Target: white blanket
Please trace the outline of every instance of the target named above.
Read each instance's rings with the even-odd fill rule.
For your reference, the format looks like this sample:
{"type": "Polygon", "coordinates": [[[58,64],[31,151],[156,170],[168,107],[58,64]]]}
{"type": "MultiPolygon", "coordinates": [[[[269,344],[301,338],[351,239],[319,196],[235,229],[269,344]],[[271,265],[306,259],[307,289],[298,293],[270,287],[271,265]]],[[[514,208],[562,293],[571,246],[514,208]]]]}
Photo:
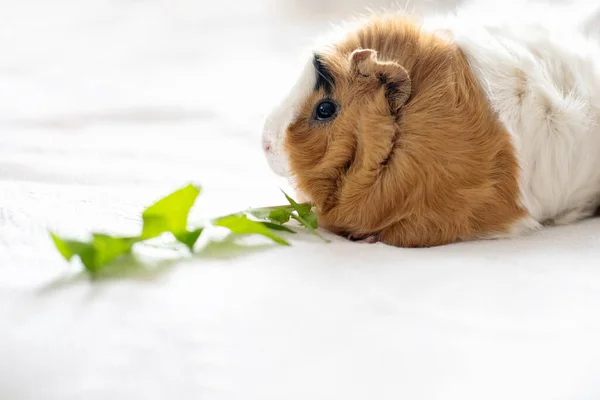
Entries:
{"type": "Polygon", "coordinates": [[[81,265],[63,261],[49,239],[48,228],[75,238],[94,230],[127,234],[140,229],[139,212],[153,200],[191,181],[202,184],[205,190],[192,214],[194,221],[251,206],[273,205],[284,201],[261,153],[259,138],[263,116],[299,68],[299,51],[326,23],[309,18],[293,20],[270,0],[229,2],[147,0],[143,1],[5,0],[0,9],[0,400],[125,399],[502,399],[600,399],[600,220],[591,220],[568,227],[549,229],[521,240],[480,242],[417,250],[351,243],[337,238],[329,245],[304,234],[292,238],[292,248],[274,247],[263,241],[213,244],[195,256],[150,249],[144,254],[154,273],[93,282],[80,273],[81,265]]]}

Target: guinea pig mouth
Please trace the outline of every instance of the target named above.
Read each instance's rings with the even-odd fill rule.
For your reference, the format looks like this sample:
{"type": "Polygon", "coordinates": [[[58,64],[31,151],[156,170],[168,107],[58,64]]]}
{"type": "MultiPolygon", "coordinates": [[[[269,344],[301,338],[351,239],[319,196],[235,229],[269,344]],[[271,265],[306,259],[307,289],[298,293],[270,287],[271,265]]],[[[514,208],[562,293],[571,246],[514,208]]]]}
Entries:
{"type": "Polygon", "coordinates": [[[270,168],[274,173],[280,177],[287,178],[289,178],[289,173],[285,163],[280,160],[275,159],[275,157],[267,157],[267,162],[270,168]]]}
{"type": "Polygon", "coordinates": [[[277,175],[281,177],[287,178],[289,175],[289,170],[287,157],[280,151],[275,144],[270,143],[268,149],[265,148],[264,154],[268,165],[272,171],[277,175]]]}

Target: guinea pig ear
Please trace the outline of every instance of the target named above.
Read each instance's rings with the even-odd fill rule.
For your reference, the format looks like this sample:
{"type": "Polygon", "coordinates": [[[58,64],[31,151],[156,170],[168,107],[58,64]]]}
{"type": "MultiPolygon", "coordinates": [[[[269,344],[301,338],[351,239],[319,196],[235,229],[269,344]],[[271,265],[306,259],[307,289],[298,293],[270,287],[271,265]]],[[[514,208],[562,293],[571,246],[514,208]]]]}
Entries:
{"type": "Polygon", "coordinates": [[[364,77],[368,77],[372,75],[375,71],[375,67],[378,62],[377,58],[377,54],[375,50],[369,49],[357,49],[352,52],[350,56],[350,61],[351,69],[354,74],[359,75],[364,77]]]}
{"type": "Polygon", "coordinates": [[[356,75],[365,78],[377,79],[384,88],[392,111],[397,113],[409,98],[411,93],[411,79],[406,69],[397,63],[387,61],[383,62],[378,60],[377,51],[370,49],[357,49],[352,52],[350,56],[350,64],[351,72],[356,75]]]}

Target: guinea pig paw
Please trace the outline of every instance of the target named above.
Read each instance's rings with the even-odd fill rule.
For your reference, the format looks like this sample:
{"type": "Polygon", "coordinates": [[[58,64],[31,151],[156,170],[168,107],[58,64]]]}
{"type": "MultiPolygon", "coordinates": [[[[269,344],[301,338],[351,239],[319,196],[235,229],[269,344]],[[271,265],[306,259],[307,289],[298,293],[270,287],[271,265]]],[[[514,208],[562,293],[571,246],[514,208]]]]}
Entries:
{"type": "Polygon", "coordinates": [[[378,242],[378,239],[376,235],[367,235],[369,236],[359,235],[350,234],[347,236],[348,240],[355,242],[373,244],[378,242]]]}

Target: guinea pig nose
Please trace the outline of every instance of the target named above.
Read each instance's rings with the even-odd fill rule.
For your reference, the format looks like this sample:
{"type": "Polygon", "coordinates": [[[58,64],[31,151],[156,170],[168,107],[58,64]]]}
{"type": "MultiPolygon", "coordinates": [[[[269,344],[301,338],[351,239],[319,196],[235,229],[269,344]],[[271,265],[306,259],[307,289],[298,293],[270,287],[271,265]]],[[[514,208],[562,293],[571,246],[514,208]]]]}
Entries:
{"type": "Polygon", "coordinates": [[[267,140],[263,140],[263,150],[266,152],[270,152],[272,148],[272,147],[271,143],[267,140]]]}

